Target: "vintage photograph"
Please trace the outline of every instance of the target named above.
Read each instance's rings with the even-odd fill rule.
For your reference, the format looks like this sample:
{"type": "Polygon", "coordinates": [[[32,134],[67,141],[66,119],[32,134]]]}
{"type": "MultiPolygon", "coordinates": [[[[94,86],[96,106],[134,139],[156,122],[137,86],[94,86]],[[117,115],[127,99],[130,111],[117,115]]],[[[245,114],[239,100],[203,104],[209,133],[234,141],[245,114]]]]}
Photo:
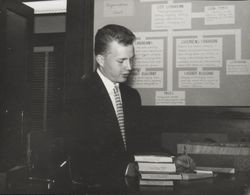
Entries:
{"type": "Polygon", "coordinates": [[[0,189],[0,194],[102,195],[250,195],[250,0],[0,0],[0,189]]]}

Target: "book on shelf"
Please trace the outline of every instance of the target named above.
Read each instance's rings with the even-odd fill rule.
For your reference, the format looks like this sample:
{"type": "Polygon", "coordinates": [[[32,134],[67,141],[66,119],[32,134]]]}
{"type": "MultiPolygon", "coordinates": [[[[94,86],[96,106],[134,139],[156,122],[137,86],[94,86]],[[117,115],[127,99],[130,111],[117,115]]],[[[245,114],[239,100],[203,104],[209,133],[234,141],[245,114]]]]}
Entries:
{"type": "Polygon", "coordinates": [[[142,162],[138,162],[139,170],[141,172],[162,172],[160,173],[168,172],[166,173],[176,172],[176,168],[175,163],[158,163],[142,162]]]}
{"type": "Polygon", "coordinates": [[[169,163],[173,162],[173,160],[174,156],[171,156],[167,154],[157,153],[154,153],[150,154],[137,154],[133,157],[135,157],[135,161],[138,162],[164,162],[169,163]]]}
{"type": "Polygon", "coordinates": [[[145,179],[158,180],[182,180],[182,175],[177,173],[168,173],[152,172],[141,172],[141,179],[145,179]]]}
{"type": "Polygon", "coordinates": [[[140,179],[140,180],[139,184],[143,186],[173,186],[174,184],[175,183],[171,180],[152,180],[140,179]]]}
{"type": "Polygon", "coordinates": [[[220,155],[232,155],[236,156],[243,155],[243,156],[250,155],[250,144],[236,143],[204,143],[194,142],[192,143],[178,143],[177,146],[177,153],[180,154],[184,153],[184,151],[188,153],[189,154],[193,154],[220,155]]]}

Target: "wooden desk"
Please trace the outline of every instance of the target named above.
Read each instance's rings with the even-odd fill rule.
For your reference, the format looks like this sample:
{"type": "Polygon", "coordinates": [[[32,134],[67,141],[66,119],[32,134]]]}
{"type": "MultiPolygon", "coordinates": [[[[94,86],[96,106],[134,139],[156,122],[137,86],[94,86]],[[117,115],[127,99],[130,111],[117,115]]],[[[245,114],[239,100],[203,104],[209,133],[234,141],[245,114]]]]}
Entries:
{"type": "Polygon", "coordinates": [[[118,188],[117,181],[107,181],[110,186],[106,188],[106,194],[102,188],[94,186],[85,187],[79,186],[76,193],[68,184],[64,183],[57,185],[57,182],[53,184],[51,189],[49,191],[45,182],[31,182],[27,180],[27,175],[25,172],[18,174],[13,175],[16,180],[15,181],[11,188],[7,189],[6,193],[7,192],[11,194],[17,193],[28,194],[34,193],[45,194],[71,194],[88,195],[122,195],[120,194],[129,195],[194,195],[250,195],[250,172],[241,173],[237,173],[232,175],[220,174],[213,178],[203,179],[199,180],[181,181],[176,181],[173,187],[146,187],[138,186],[138,179],[130,178],[126,180],[122,179],[125,183],[118,188]]]}
{"type": "Polygon", "coordinates": [[[221,175],[223,174],[218,175],[214,178],[204,179],[200,180],[182,181],[176,181],[173,187],[140,187],[136,190],[131,190],[127,193],[130,195],[187,195],[250,195],[250,173],[238,173],[233,175],[221,175]]]}

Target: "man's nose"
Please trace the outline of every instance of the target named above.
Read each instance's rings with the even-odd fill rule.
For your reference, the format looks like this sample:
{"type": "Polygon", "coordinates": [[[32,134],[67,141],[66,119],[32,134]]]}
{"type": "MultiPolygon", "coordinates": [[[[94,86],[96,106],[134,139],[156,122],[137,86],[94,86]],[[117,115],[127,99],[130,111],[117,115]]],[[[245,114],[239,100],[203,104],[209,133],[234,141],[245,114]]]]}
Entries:
{"type": "Polygon", "coordinates": [[[132,68],[132,62],[131,64],[130,60],[126,60],[125,62],[124,60],[125,64],[126,70],[131,70],[132,68]]]}

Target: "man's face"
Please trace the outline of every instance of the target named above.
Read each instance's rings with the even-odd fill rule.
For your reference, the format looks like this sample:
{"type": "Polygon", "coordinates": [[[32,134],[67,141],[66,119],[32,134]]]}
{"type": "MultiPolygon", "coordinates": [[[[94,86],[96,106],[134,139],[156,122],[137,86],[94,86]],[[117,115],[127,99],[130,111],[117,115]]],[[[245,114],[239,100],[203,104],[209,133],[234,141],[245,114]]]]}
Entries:
{"type": "Polygon", "coordinates": [[[125,46],[115,41],[114,41],[110,43],[106,53],[103,55],[97,55],[97,62],[98,62],[100,66],[100,70],[104,75],[105,76],[113,82],[115,83],[119,82],[125,82],[127,79],[132,68],[132,63],[134,56],[134,49],[133,45],[129,45],[125,46]]]}

